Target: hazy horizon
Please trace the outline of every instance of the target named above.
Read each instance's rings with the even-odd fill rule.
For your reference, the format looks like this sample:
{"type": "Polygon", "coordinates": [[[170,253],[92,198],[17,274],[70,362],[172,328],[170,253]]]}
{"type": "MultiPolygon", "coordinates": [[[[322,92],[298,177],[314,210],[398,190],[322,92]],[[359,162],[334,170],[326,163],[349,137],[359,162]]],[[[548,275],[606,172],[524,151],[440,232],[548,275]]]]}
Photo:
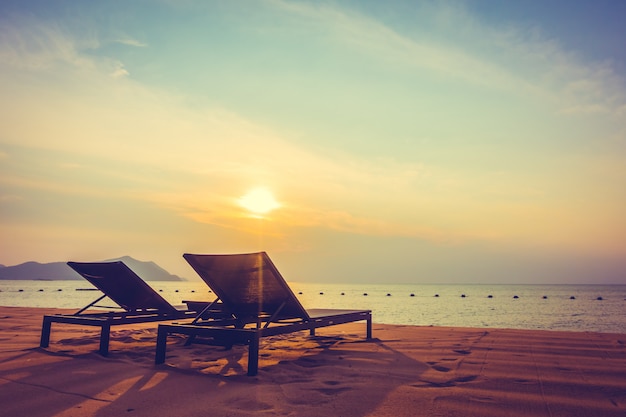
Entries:
{"type": "Polygon", "coordinates": [[[626,49],[625,2],[607,1],[490,2],[486,1],[210,1],[53,2],[25,0],[0,2],[0,236],[0,264],[15,265],[25,262],[93,261],[125,256],[156,263],[171,273],[193,280],[196,275],[181,257],[183,253],[226,253],[266,251],[287,280],[296,282],[570,284],[626,284],[626,49]]]}

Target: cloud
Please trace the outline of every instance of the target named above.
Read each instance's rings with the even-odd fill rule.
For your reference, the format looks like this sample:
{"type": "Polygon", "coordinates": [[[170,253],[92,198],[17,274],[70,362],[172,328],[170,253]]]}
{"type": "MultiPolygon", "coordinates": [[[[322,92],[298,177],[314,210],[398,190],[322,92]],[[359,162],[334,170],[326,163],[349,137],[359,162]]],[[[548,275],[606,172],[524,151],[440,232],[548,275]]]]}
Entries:
{"type": "Polygon", "coordinates": [[[0,102],[11,122],[3,126],[5,143],[32,149],[24,154],[34,155],[33,150],[54,151],[61,167],[82,171],[62,177],[45,175],[55,167],[46,167],[46,160],[31,160],[23,164],[42,167],[43,173],[37,179],[5,178],[13,187],[34,189],[55,193],[102,197],[109,193],[151,202],[188,218],[225,227],[236,227],[241,220],[234,202],[245,189],[260,182],[293,198],[290,211],[280,219],[289,227],[323,227],[360,233],[384,233],[401,227],[385,226],[381,220],[368,219],[368,214],[350,214],[349,210],[338,210],[335,206],[343,206],[348,196],[366,207],[369,203],[368,192],[381,193],[392,185],[403,195],[423,175],[425,168],[420,164],[400,164],[390,159],[370,162],[345,155],[321,155],[290,142],[289,133],[280,133],[269,127],[249,120],[234,112],[218,107],[188,107],[180,97],[124,79],[111,85],[100,72],[95,70],[79,78],[63,72],[54,76],[60,84],[34,88],[27,82],[16,86],[14,95],[8,94],[0,102]],[[27,118],[38,119],[37,125],[22,122],[27,118]],[[91,190],[90,183],[103,184],[91,190]]]}
{"type": "MultiPolygon", "coordinates": [[[[84,41],[50,23],[38,22],[33,31],[2,28],[0,48],[3,90],[0,109],[5,117],[1,133],[1,143],[23,147],[30,156],[38,150],[56,164],[45,165],[45,158],[29,160],[0,180],[11,190],[31,190],[84,201],[90,209],[99,210],[87,200],[137,202],[175,214],[172,218],[192,219],[199,224],[210,224],[251,234],[258,225],[243,214],[235,201],[250,187],[260,185],[270,188],[284,206],[267,217],[277,238],[294,236],[305,230],[328,231],[378,237],[401,236],[443,243],[463,241],[551,241],[561,245],[581,230],[595,233],[594,242],[601,241],[602,232],[593,232],[592,220],[579,228],[579,206],[571,206],[581,194],[563,197],[585,173],[545,176],[537,157],[514,159],[509,155],[495,155],[503,169],[499,178],[480,165],[485,153],[498,151],[498,144],[476,150],[468,131],[457,130],[458,141],[437,137],[443,143],[413,150],[410,155],[360,157],[330,148],[318,150],[316,133],[291,131],[279,122],[248,115],[253,113],[219,104],[219,98],[195,101],[194,92],[156,87],[131,78],[123,62],[96,54],[99,42],[95,37],[84,41]],[[522,164],[523,175],[515,176],[508,165],[522,164]],[[573,207],[570,213],[562,214],[554,207],[573,207]],[[435,150],[444,156],[431,157],[426,152],[435,150]],[[478,163],[465,161],[479,154],[478,163]]],[[[386,64],[388,72],[424,69],[460,83],[542,99],[565,111],[591,112],[610,111],[619,100],[619,79],[615,78],[615,93],[609,101],[603,94],[613,76],[609,70],[576,64],[576,58],[559,51],[558,44],[530,39],[522,32],[490,32],[465,15],[450,13],[445,24],[459,27],[468,38],[459,45],[393,29],[375,20],[344,9],[290,2],[275,4],[309,24],[332,29],[314,33],[332,34],[330,41],[386,64]],[[558,65],[545,64],[555,57],[558,65]]],[[[551,169],[566,157],[559,148],[558,160],[550,161],[551,169]]],[[[516,133],[509,128],[499,133],[503,138],[516,133]]],[[[542,153],[545,148],[536,147],[531,152],[542,153]]],[[[389,143],[380,137],[381,148],[389,143]]],[[[361,144],[359,135],[351,141],[361,144]]]]}
{"type": "Polygon", "coordinates": [[[129,73],[124,67],[122,63],[118,63],[116,68],[115,68],[111,74],[112,78],[119,78],[126,77],[130,74],[129,73]]]}
{"type": "Polygon", "coordinates": [[[115,40],[115,42],[123,45],[142,48],[149,46],[147,44],[131,38],[122,38],[124,39],[119,39],[115,40]]]}
{"type": "MultiPolygon", "coordinates": [[[[335,40],[391,66],[429,70],[438,75],[460,80],[491,90],[499,90],[549,103],[556,107],[556,112],[589,111],[601,111],[619,116],[620,110],[626,103],[626,80],[619,76],[607,62],[585,62],[573,51],[565,50],[560,43],[535,27],[515,26],[488,26],[464,8],[447,3],[425,4],[416,7],[413,14],[401,18],[414,20],[411,29],[395,29],[380,20],[364,15],[352,9],[327,4],[277,1],[270,2],[278,9],[302,20],[302,28],[310,27],[313,22],[331,33],[335,40]]],[[[309,30],[322,31],[318,26],[309,30]]]]}
{"type": "Polygon", "coordinates": [[[80,50],[92,49],[97,47],[98,43],[93,37],[87,36],[76,38],[56,24],[48,22],[44,22],[32,17],[20,15],[12,18],[3,20],[0,32],[0,60],[4,65],[20,69],[37,70],[43,70],[61,64],[70,65],[76,67],[92,67],[92,61],[81,54],[80,50]]]}
{"type": "Polygon", "coordinates": [[[106,201],[107,197],[148,203],[183,218],[247,233],[255,233],[257,225],[246,218],[236,202],[245,190],[257,185],[267,186],[285,206],[268,217],[275,235],[288,237],[302,229],[335,231],[370,236],[405,236],[441,243],[472,240],[493,241],[516,239],[531,240],[536,237],[538,224],[546,234],[562,235],[563,224],[573,220],[560,215],[551,225],[540,223],[553,215],[545,206],[551,203],[526,198],[523,185],[540,195],[553,187],[548,181],[535,182],[536,190],[527,185],[528,176],[517,179],[504,175],[498,181],[465,171],[439,167],[419,162],[400,162],[391,157],[366,159],[328,149],[322,154],[292,140],[292,132],[276,130],[223,107],[188,106],[184,99],[165,91],[145,86],[127,78],[109,82],[98,70],[85,79],[66,74],[67,82],[44,88],[18,88],[19,95],[5,95],[0,102],[7,121],[3,126],[3,142],[36,150],[67,167],[87,167],[79,173],[71,172],[59,177],[58,164],[45,168],[45,159],[25,161],[24,166],[39,166],[42,171],[37,178],[7,177],[2,180],[11,187],[106,201]],[[37,119],[37,124],[22,122],[37,119]]]}
{"type": "MultiPolygon", "coordinates": [[[[5,21],[0,29],[0,71],[9,72],[17,70],[25,70],[45,76],[53,75],[88,77],[98,73],[105,74],[116,79],[127,77],[129,73],[124,64],[117,59],[95,53],[101,46],[100,40],[94,35],[87,33],[76,33],[58,23],[43,21],[31,17],[21,15],[9,20],[5,21]]],[[[127,44],[141,47],[140,43],[129,40],[127,44]]]]}
{"type": "Polygon", "coordinates": [[[417,69],[422,68],[450,77],[460,79],[491,88],[512,89],[516,91],[526,91],[537,88],[495,61],[487,59],[470,46],[475,40],[484,43],[487,35],[471,21],[471,17],[457,9],[452,9],[447,6],[433,9],[421,8],[418,12],[425,12],[421,16],[416,12],[415,17],[418,27],[420,22],[433,18],[441,20],[437,15],[446,14],[446,29],[452,27],[469,31],[463,45],[459,46],[441,39],[441,33],[427,34],[418,32],[409,32],[403,33],[386,25],[381,21],[348,9],[324,5],[275,1],[273,3],[283,10],[298,16],[317,21],[319,24],[331,29],[336,40],[393,65],[417,69]]]}

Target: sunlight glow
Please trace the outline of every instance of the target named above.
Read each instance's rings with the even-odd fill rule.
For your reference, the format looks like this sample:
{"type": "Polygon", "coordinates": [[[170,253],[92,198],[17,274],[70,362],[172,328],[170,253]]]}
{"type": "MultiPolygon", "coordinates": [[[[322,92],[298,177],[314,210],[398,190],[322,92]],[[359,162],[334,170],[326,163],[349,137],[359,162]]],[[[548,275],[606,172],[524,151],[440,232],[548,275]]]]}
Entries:
{"type": "Polygon", "coordinates": [[[280,203],[278,203],[271,192],[264,188],[255,188],[240,198],[238,202],[240,206],[257,215],[261,215],[269,213],[271,211],[280,207],[280,203]]]}

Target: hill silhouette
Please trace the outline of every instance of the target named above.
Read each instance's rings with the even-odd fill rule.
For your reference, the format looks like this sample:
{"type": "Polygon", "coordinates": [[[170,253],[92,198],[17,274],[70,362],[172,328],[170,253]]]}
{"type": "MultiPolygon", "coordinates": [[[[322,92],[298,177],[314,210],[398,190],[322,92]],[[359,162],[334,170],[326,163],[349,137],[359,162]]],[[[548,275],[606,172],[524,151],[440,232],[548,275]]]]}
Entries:
{"type": "MultiPolygon", "coordinates": [[[[64,262],[39,263],[34,261],[30,261],[14,266],[0,266],[0,280],[81,280],[84,279],[64,262]]],[[[102,262],[117,261],[122,261],[139,276],[146,281],[185,281],[179,276],[171,274],[152,261],[140,261],[128,256],[124,256],[119,258],[110,259],[102,262]]]]}

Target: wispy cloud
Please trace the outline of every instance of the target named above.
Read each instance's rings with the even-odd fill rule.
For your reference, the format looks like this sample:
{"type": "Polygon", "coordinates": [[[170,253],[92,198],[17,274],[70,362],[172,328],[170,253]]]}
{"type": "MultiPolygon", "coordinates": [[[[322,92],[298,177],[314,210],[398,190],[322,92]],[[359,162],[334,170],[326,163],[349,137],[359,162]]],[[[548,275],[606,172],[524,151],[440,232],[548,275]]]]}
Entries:
{"type": "Polygon", "coordinates": [[[117,63],[116,68],[111,72],[111,76],[114,78],[118,78],[125,77],[129,75],[129,73],[126,69],[123,64],[119,63],[117,63]]]}
{"type": "MultiPolygon", "coordinates": [[[[415,22],[429,21],[431,31],[389,23],[331,3],[269,2],[280,13],[273,31],[297,29],[305,45],[325,43],[319,62],[347,52],[348,58],[377,67],[370,80],[359,79],[346,90],[330,88],[320,95],[314,88],[299,90],[300,80],[311,80],[310,85],[327,85],[327,73],[312,70],[287,87],[279,68],[274,80],[246,71],[233,80],[247,87],[263,83],[268,95],[285,93],[294,111],[290,116],[253,106],[246,89],[214,95],[211,88],[196,92],[197,83],[177,83],[178,72],[160,62],[151,62],[160,76],[170,71],[175,74],[159,85],[129,74],[130,65],[107,53],[134,56],[157,49],[149,35],[150,48],[141,51],[122,47],[147,48],[147,44],[125,35],[103,45],[95,34],[83,37],[53,22],[28,19],[0,27],[0,67],[3,90],[0,109],[4,117],[0,139],[3,170],[0,182],[5,198],[18,205],[12,196],[44,196],[56,202],[55,232],[73,227],[72,215],[100,218],[100,210],[117,222],[122,215],[118,206],[128,209],[145,223],[140,231],[151,230],[142,213],[154,209],[159,226],[175,228],[180,225],[234,231],[247,242],[258,232],[258,219],[251,219],[236,202],[250,187],[262,185],[272,190],[282,205],[264,219],[274,240],[295,243],[301,236],[342,234],[381,238],[396,237],[445,244],[461,242],[578,244],[596,247],[598,251],[623,243],[622,214],[602,207],[620,201],[624,175],[620,158],[591,161],[578,165],[570,159],[592,147],[570,145],[571,129],[561,121],[625,112],[623,81],[608,64],[586,63],[551,40],[521,28],[488,28],[462,9],[432,3],[415,22]],[[341,120],[325,131],[319,129],[327,120],[302,117],[300,124],[284,122],[291,116],[314,115],[336,99],[348,104],[334,108],[341,120]],[[399,112],[408,115],[397,132],[395,121],[365,139],[362,134],[399,112]],[[348,147],[319,145],[326,139],[320,131],[347,137],[348,147]],[[420,103],[411,100],[430,79],[436,84],[420,103]],[[516,124],[501,122],[490,111],[500,105],[516,124]],[[543,124],[544,109],[564,116],[543,124]],[[363,97],[379,103],[354,112],[363,97]],[[498,105],[481,103],[484,94],[496,96],[498,105]],[[380,154],[361,152],[361,145],[381,150],[380,154]],[[450,112],[460,99],[466,101],[456,114],[450,112]],[[481,105],[487,110],[461,119],[481,105]],[[20,146],[22,160],[10,164],[20,146]],[[609,220],[599,219],[597,213],[611,212],[609,220]],[[382,98],[378,92],[399,89],[382,98]],[[432,134],[429,143],[416,143],[432,134]],[[354,133],[351,122],[363,128],[354,133]],[[548,150],[547,142],[560,142],[548,150]],[[579,244],[575,233],[586,238],[579,244]]],[[[606,149],[624,149],[624,127],[608,133],[594,129],[593,146],[613,141],[606,149]]],[[[335,81],[351,79],[353,73],[329,62],[335,81]]],[[[216,48],[210,59],[231,59],[230,54],[216,48]]],[[[187,239],[187,234],[173,234],[162,241],[187,239]]],[[[296,48],[293,61],[310,59],[296,48]]],[[[218,82],[223,74],[210,72],[218,82]]],[[[231,45],[247,52],[246,45],[231,45]]]]}
{"type": "MultiPolygon", "coordinates": [[[[452,44],[437,38],[437,34],[426,35],[418,33],[402,33],[377,20],[354,11],[328,5],[321,5],[313,3],[297,3],[277,1],[274,3],[284,10],[308,19],[313,19],[331,29],[336,39],[379,59],[385,60],[391,65],[428,69],[442,75],[461,79],[484,86],[522,91],[537,88],[495,61],[490,61],[470,47],[466,48],[462,46],[452,44]]],[[[419,9],[427,14],[420,16],[416,13],[415,18],[421,21],[436,18],[438,14],[446,14],[447,27],[464,28],[468,37],[465,41],[469,47],[473,41],[478,40],[484,44],[487,34],[480,31],[478,25],[473,25],[470,16],[448,6],[434,9],[419,9]]]]}
{"type": "Polygon", "coordinates": [[[78,67],[91,66],[91,61],[80,54],[79,50],[95,48],[98,44],[94,38],[86,37],[76,38],[55,23],[40,21],[34,18],[19,15],[3,21],[0,31],[0,61],[7,65],[17,68],[36,70],[49,68],[56,64],[63,63],[78,67]]]}
{"type": "Polygon", "coordinates": [[[129,46],[143,48],[148,47],[148,44],[131,38],[121,38],[114,41],[117,43],[129,46]]]}
{"type": "MultiPolygon", "coordinates": [[[[0,28],[0,70],[8,71],[15,70],[25,70],[37,72],[44,75],[68,73],[68,75],[77,75],[81,76],[98,73],[107,74],[113,78],[127,77],[129,73],[124,64],[115,58],[92,53],[101,47],[101,43],[94,34],[74,33],[54,22],[41,21],[34,18],[20,15],[10,20],[5,21],[0,28]]],[[[134,46],[143,46],[143,44],[129,40],[126,44],[134,46]]]]}
{"type": "Polygon", "coordinates": [[[486,88],[511,92],[523,97],[531,96],[543,101],[552,102],[559,112],[605,112],[617,115],[626,102],[626,80],[618,76],[607,62],[585,62],[574,52],[565,50],[558,42],[547,37],[534,27],[489,27],[467,12],[465,8],[443,3],[418,7],[414,17],[415,27],[426,26],[431,32],[416,30],[401,32],[371,17],[363,15],[353,10],[326,3],[288,2],[277,0],[270,3],[281,10],[308,21],[313,21],[331,31],[336,40],[393,65],[428,70],[486,88]],[[457,33],[456,37],[450,40],[450,33],[457,33]]]}

